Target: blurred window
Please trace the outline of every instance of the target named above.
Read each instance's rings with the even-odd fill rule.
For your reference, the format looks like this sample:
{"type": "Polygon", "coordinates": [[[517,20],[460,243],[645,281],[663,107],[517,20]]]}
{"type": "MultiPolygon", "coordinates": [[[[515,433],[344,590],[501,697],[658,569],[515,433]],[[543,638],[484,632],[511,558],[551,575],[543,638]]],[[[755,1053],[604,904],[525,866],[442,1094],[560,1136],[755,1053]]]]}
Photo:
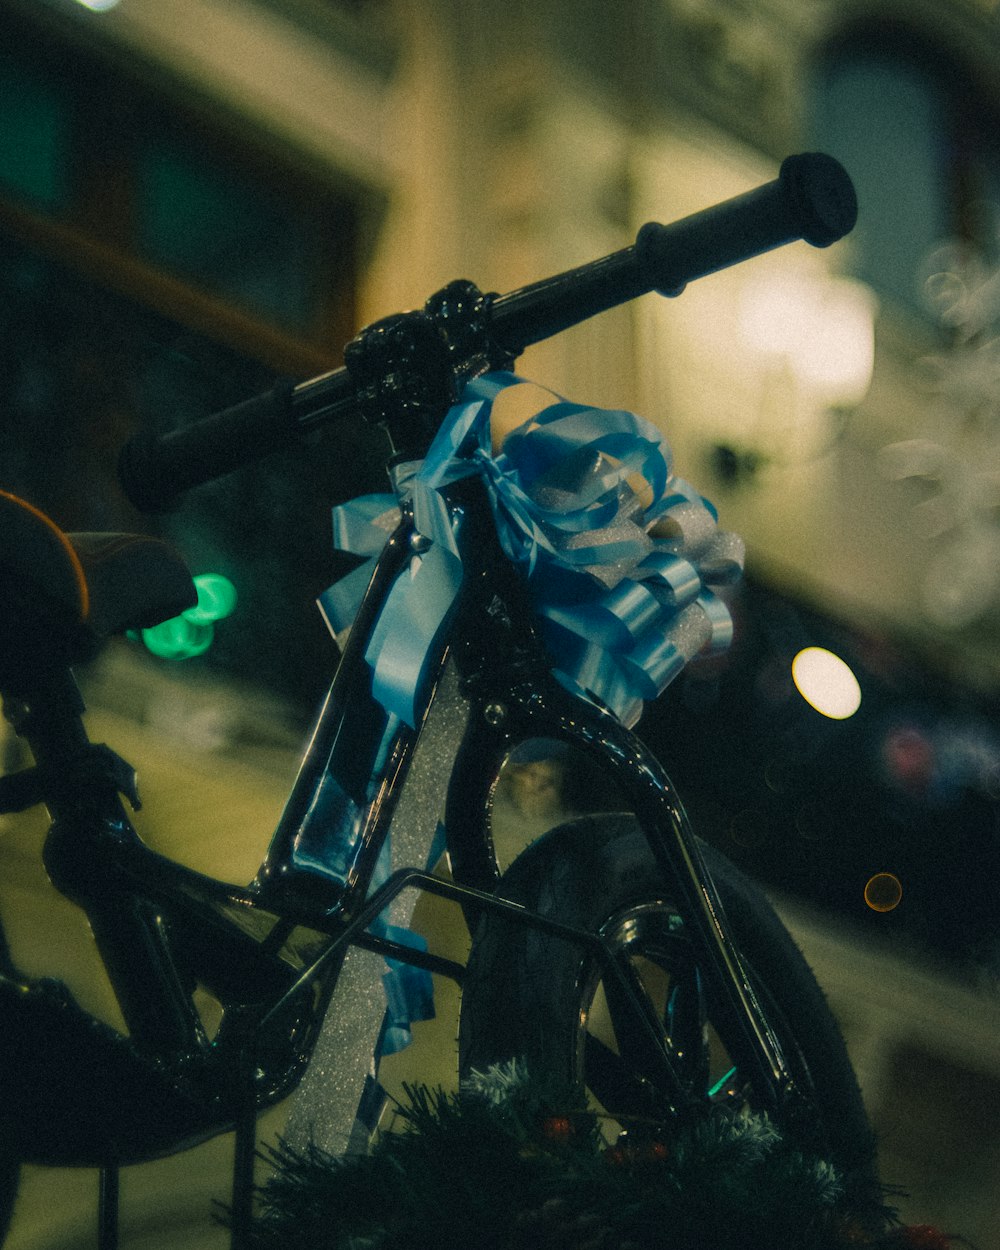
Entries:
{"type": "Polygon", "coordinates": [[[881,24],[850,32],[827,50],[815,79],[812,102],[812,127],[815,146],[838,157],[849,171],[858,190],[860,215],[853,241],[856,274],[895,303],[924,314],[921,294],[922,264],[933,247],[946,239],[962,239],[990,257],[995,256],[1000,218],[1000,153],[996,147],[997,115],[967,72],[943,52],[894,24],[881,24]]]}
{"type": "Polygon", "coordinates": [[[165,143],[156,136],[143,136],[137,159],[136,246],[143,257],[289,329],[308,331],[314,311],[314,275],[317,259],[308,222],[288,213],[280,198],[233,169],[221,168],[191,144],[165,143]]]}
{"type": "Polygon", "coordinates": [[[155,519],[138,517],[117,487],[118,449],[136,429],[163,433],[248,398],[273,384],[277,376],[305,377],[334,367],[354,329],[357,225],[368,203],[359,189],[342,192],[260,145],[223,118],[209,118],[139,77],[139,70],[102,57],[0,3],[0,486],[24,495],[72,530],[130,530],[147,527],[177,542],[196,572],[221,571],[237,586],[241,604],[207,655],[180,667],[193,673],[206,666],[270,686],[305,708],[323,685],[332,647],[312,600],[334,579],[328,506],[384,482],[379,450],[368,427],[325,432],[304,448],[296,446],[191,493],[177,511],[155,519]]]}
{"type": "Polygon", "coordinates": [[[341,346],[353,331],[357,228],[361,207],[357,192],[342,192],[285,162],[174,98],[163,95],[133,75],[16,14],[0,11],[0,223],[16,238],[101,275],[107,286],[212,334],[293,374],[319,371],[336,362],[341,346]]]}
{"type": "Polygon", "coordinates": [[[2,191],[46,210],[56,211],[64,207],[68,198],[69,141],[70,124],[66,100],[55,85],[44,80],[9,53],[0,54],[0,183],[2,191]]]}

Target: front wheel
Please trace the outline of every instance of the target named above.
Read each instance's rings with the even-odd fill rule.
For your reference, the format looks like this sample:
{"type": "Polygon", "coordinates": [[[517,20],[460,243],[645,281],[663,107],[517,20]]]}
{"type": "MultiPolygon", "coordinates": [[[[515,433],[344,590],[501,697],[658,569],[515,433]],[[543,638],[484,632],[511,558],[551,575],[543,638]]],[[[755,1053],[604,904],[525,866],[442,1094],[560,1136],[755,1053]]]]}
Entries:
{"type": "MultiPolygon", "coordinates": [[[[632,816],[600,814],[561,825],[528,848],[504,875],[497,893],[559,923],[600,934],[629,965],[645,1017],[684,1086],[704,1101],[763,1109],[764,1104],[728,1050],[699,972],[696,948],[636,822],[632,816]]],[[[463,1075],[518,1058],[535,1077],[554,1086],[583,1086],[617,1131],[655,1117],[664,1104],[651,1071],[649,1043],[613,977],[604,982],[596,958],[574,944],[493,913],[485,913],[474,940],[464,983],[460,1033],[460,1070],[463,1075]]],[[[761,1005],[795,1079],[809,1100],[809,1124],[782,1125],[805,1146],[852,1173],[874,1177],[873,1141],[857,1083],[838,1027],[807,963],[761,891],[711,846],[701,843],[701,851],[720,896],[729,927],[761,1005]]]]}

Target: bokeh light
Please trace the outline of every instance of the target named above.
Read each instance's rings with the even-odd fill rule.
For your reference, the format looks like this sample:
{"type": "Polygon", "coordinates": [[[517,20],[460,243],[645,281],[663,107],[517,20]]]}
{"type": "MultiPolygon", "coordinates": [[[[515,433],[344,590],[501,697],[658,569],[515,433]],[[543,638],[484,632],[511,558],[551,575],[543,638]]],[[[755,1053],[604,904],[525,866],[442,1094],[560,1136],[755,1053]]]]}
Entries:
{"type": "Polygon", "coordinates": [[[870,386],[874,365],[874,338],[875,300],[871,289],[855,280],[776,270],[748,286],[741,308],[741,329],[746,341],[763,356],[786,360],[801,383],[819,399],[832,405],[854,406],[863,400],[870,386]]]}
{"type": "Polygon", "coordinates": [[[193,578],[198,597],[196,605],[177,616],[141,631],[142,640],[150,652],[162,658],[173,660],[189,659],[204,654],[212,644],[214,637],[214,623],[233,613],[237,600],[237,593],[232,583],[219,573],[198,574],[193,578]]]}
{"type": "Polygon", "coordinates": [[[796,688],[809,705],[826,717],[838,720],[846,719],[855,714],[861,705],[861,690],[856,677],[844,660],[824,648],[810,647],[799,652],[792,661],[792,675],[796,688]]]}
{"type": "Polygon", "coordinates": [[[901,901],[903,892],[901,882],[894,874],[887,872],[881,872],[872,876],[865,885],[864,892],[864,898],[867,905],[871,910],[880,913],[886,913],[895,909],[901,901]]]}
{"type": "Polygon", "coordinates": [[[222,619],[231,614],[236,606],[237,594],[234,585],[226,577],[216,573],[197,574],[193,579],[197,591],[198,601],[195,607],[187,610],[182,614],[187,620],[197,624],[205,624],[222,619]]]}
{"type": "Polygon", "coordinates": [[[171,660],[181,660],[193,658],[206,652],[211,645],[214,637],[214,628],[212,624],[198,624],[178,616],[141,631],[142,640],[151,653],[161,658],[171,660]]]}

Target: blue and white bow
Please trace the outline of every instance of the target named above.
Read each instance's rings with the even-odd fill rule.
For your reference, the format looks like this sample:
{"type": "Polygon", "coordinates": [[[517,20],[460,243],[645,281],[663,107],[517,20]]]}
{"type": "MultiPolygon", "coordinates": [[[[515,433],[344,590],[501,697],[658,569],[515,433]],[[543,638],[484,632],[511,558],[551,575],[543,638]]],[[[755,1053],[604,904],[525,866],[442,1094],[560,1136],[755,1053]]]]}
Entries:
{"type": "MultiPolygon", "coordinates": [[[[410,499],[423,549],[391,588],[367,649],[375,696],[390,711],[414,726],[426,666],[462,583],[462,565],[455,519],[442,493],[449,483],[477,473],[486,483],[502,548],[526,577],[556,677],[569,689],[602,704],[629,726],[639,718],[645,701],[655,699],[699,651],[724,652],[733,637],[730,613],[715,591],[740,579],[744,546],[737,536],[718,530],[715,509],[688,483],[672,473],[670,448],[655,427],[629,411],[594,409],[555,397],[506,437],[497,455],[492,450],[491,417],[524,383],[514,375],[499,372],[471,381],[447,416],[426,457],[396,486],[400,497],[410,499]]],[[[367,496],[334,509],[335,545],[356,554],[376,557],[399,516],[394,496],[367,496]]],[[[367,564],[336,584],[320,600],[335,633],[349,623],[371,574],[367,564]]]]}

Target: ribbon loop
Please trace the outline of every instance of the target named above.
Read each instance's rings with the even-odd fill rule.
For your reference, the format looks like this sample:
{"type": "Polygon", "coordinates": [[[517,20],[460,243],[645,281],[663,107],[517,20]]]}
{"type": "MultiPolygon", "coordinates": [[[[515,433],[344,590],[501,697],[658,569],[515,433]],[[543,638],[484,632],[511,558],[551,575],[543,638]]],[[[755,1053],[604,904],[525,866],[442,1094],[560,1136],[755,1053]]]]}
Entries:
{"type": "MultiPolygon", "coordinates": [[[[743,546],[738,537],[718,530],[716,510],[691,484],[673,473],[670,448],[653,425],[624,410],[600,410],[554,397],[508,435],[495,455],[490,425],[494,401],[504,391],[523,382],[512,374],[496,373],[471,381],[446,417],[423,463],[397,487],[412,506],[415,526],[427,548],[400,577],[387,598],[367,652],[377,699],[412,725],[424,669],[463,579],[457,518],[450,513],[445,487],[474,473],[485,480],[502,550],[521,570],[530,590],[557,677],[570,689],[601,704],[629,725],[639,718],[644,702],[657,697],[699,651],[722,652],[732,640],[732,619],[715,589],[733,584],[742,574],[743,546]]],[[[335,523],[338,544],[364,555],[386,530],[387,497],[375,497],[352,513],[346,504],[335,523]]],[[[358,571],[325,595],[340,617],[361,581],[358,571]]]]}

